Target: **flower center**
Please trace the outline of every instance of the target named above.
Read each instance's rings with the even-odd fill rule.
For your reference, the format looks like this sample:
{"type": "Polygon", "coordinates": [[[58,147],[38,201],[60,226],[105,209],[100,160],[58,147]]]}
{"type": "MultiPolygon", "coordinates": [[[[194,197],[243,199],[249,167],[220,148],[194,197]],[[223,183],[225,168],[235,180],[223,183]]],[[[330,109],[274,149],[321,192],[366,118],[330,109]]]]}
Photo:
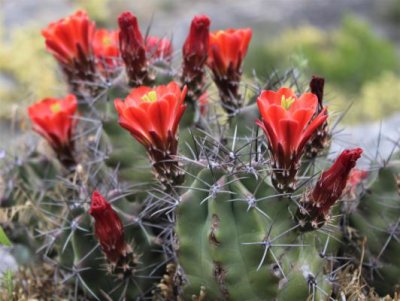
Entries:
{"type": "Polygon", "coordinates": [[[59,103],[55,103],[50,106],[50,111],[51,109],[52,113],[57,113],[61,111],[61,104],[59,103]]]}
{"type": "Polygon", "coordinates": [[[157,95],[156,91],[152,90],[154,91],[151,91],[142,96],[141,99],[144,102],[156,102],[157,100],[157,95]]]}
{"type": "Polygon", "coordinates": [[[281,106],[286,110],[288,110],[295,101],[296,100],[292,97],[288,97],[287,99],[284,95],[282,95],[281,102],[281,106]]]}
{"type": "Polygon", "coordinates": [[[109,36],[105,36],[102,40],[103,45],[106,46],[110,46],[112,43],[112,41],[110,37],[109,36]]]}

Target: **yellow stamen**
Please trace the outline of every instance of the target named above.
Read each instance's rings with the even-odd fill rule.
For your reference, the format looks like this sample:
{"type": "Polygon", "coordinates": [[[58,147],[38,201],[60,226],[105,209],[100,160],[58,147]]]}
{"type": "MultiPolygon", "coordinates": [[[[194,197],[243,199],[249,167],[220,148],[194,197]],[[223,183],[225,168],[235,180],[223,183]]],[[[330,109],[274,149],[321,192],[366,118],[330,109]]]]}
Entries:
{"type": "Polygon", "coordinates": [[[105,47],[106,46],[110,46],[112,43],[112,41],[110,37],[106,36],[102,39],[102,42],[105,47]]]}
{"type": "Polygon", "coordinates": [[[290,97],[286,98],[283,94],[281,100],[281,105],[284,109],[288,110],[295,101],[296,100],[292,97],[290,97]]]}
{"type": "Polygon", "coordinates": [[[52,113],[56,113],[60,112],[62,108],[61,109],[61,104],[59,103],[55,103],[50,106],[50,111],[51,109],[52,113]]]}
{"type": "Polygon", "coordinates": [[[151,91],[146,94],[142,96],[141,100],[144,102],[156,102],[157,100],[157,95],[156,91],[151,91]]]}

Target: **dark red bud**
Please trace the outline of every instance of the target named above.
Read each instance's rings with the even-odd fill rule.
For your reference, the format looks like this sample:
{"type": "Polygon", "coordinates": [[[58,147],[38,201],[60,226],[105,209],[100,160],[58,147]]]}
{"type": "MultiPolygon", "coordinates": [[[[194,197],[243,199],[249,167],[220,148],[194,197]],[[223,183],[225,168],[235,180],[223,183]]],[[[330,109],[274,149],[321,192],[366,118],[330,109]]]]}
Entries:
{"type": "Polygon", "coordinates": [[[323,172],[314,189],[311,194],[311,197],[314,204],[321,209],[323,213],[327,213],[332,205],[340,198],[346,186],[348,177],[351,171],[355,166],[358,159],[360,158],[363,151],[361,148],[354,148],[356,149],[344,150],[329,169],[323,172]]]}
{"type": "Polygon", "coordinates": [[[92,195],[92,200],[89,212],[95,219],[95,223],[94,225],[96,238],[98,239],[104,253],[111,262],[117,262],[120,257],[124,256],[125,245],[124,238],[124,232],[122,223],[116,212],[112,208],[106,199],[98,192],[94,191],[92,195]]]}
{"type": "Polygon", "coordinates": [[[319,108],[322,109],[323,107],[324,86],[325,80],[324,78],[315,76],[312,76],[312,79],[309,84],[311,92],[312,93],[316,95],[318,99],[319,108]]]}

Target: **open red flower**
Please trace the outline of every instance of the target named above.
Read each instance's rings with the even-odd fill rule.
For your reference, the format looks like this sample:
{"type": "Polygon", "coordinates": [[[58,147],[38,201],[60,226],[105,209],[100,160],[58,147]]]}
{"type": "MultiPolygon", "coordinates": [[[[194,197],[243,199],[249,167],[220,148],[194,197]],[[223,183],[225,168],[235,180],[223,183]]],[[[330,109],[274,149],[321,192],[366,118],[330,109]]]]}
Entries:
{"type": "Polygon", "coordinates": [[[115,100],[115,106],[118,112],[120,125],[126,129],[142,144],[147,148],[156,148],[160,150],[167,150],[169,147],[170,139],[175,137],[177,132],[179,122],[185,110],[186,106],[183,104],[186,92],[185,90],[182,91],[177,83],[172,82],[167,85],[163,85],[153,88],[143,86],[133,89],[123,102],[120,98],[115,100]]]}
{"type": "Polygon", "coordinates": [[[257,101],[262,120],[257,120],[257,124],[262,128],[269,141],[269,147],[272,158],[273,176],[273,182],[276,188],[281,191],[289,191],[294,189],[295,176],[299,167],[298,164],[303,152],[304,147],[317,129],[327,118],[326,107],[313,119],[318,103],[317,96],[311,93],[305,93],[299,99],[290,88],[281,88],[276,92],[268,90],[262,92],[257,101]]]}
{"type": "Polygon", "coordinates": [[[119,48],[119,32],[115,30],[97,29],[95,33],[93,41],[93,45],[94,53],[97,59],[100,70],[104,72],[112,71],[119,66],[119,55],[120,57],[119,48]]]}
{"type": "Polygon", "coordinates": [[[204,15],[194,16],[192,21],[189,33],[182,48],[182,55],[183,59],[182,68],[182,83],[188,87],[188,94],[192,101],[198,99],[203,92],[205,84],[205,66],[207,61],[209,48],[209,33],[210,19],[204,15]]]}
{"type": "Polygon", "coordinates": [[[161,38],[154,36],[147,36],[145,44],[146,44],[146,48],[147,54],[150,59],[150,61],[155,61],[164,60],[168,62],[170,62],[172,58],[172,54],[173,50],[171,41],[167,38],[161,38]]]}
{"type": "Polygon", "coordinates": [[[220,97],[224,108],[228,114],[234,113],[239,108],[242,106],[243,102],[239,93],[239,87],[242,71],[242,63],[247,51],[252,35],[252,30],[248,28],[242,29],[233,29],[221,30],[210,34],[209,45],[208,65],[212,71],[214,81],[218,88],[220,97]]]}
{"type": "Polygon", "coordinates": [[[92,195],[91,206],[89,212],[95,219],[95,223],[94,225],[96,238],[98,239],[102,249],[110,262],[115,263],[122,257],[126,255],[126,248],[124,238],[124,231],[122,222],[107,200],[98,192],[94,191],[92,195]]]}
{"type": "Polygon", "coordinates": [[[123,102],[120,98],[115,100],[115,106],[119,116],[119,123],[123,128],[127,129],[136,140],[145,146],[152,161],[158,177],[163,184],[171,184],[166,176],[168,174],[174,177],[181,177],[182,173],[178,168],[176,159],[178,138],[177,133],[180,120],[186,108],[184,101],[186,93],[186,87],[182,92],[177,82],[172,82],[167,85],[161,85],[154,88],[143,86],[133,89],[123,102]]]}
{"type": "Polygon", "coordinates": [[[77,122],[74,118],[74,116],[77,110],[77,102],[76,98],[72,93],[62,99],[50,98],[46,98],[32,105],[28,109],[28,113],[33,125],[33,130],[35,131],[45,138],[52,147],[61,161],[66,160],[73,160],[72,155],[73,147],[72,134],[77,122]]]}
{"type": "Polygon", "coordinates": [[[74,93],[79,92],[83,82],[90,82],[92,87],[96,79],[96,70],[95,66],[92,42],[95,34],[95,23],[91,21],[85,11],[77,10],[74,14],[49,24],[48,27],[42,30],[42,34],[45,40],[47,50],[52,54],[61,65],[71,89],[74,93]]]}
{"type": "Polygon", "coordinates": [[[118,17],[118,22],[120,30],[119,37],[119,45],[121,56],[125,64],[127,74],[129,81],[129,85],[133,87],[151,83],[148,73],[148,62],[146,56],[146,47],[144,39],[141,33],[137,19],[134,15],[129,12],[124,12],[118,17]]]}

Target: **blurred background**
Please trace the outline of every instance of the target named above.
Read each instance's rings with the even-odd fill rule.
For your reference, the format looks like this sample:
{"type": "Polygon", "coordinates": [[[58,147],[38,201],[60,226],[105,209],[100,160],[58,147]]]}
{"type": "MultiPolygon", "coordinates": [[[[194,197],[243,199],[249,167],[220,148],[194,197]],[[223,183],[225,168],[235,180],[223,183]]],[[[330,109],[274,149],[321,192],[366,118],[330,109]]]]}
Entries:
{"type": "MultiPolygon", "coordinates": [[[[45,52],[40,30],[50,22],[66,16],[78,8],[85,8],[99,26],[115,28],[117,16],[124,10],[130,10],[138,16],[143,31],[149,29],[151,34],[173,38],[176,54],[176,66],[179,66],[180,47],[187,33],[191,19],[195,14],[204,13],[211,17],[213,30],[231,27],[251,27],[254,31],[248,55],[244,64],[245,76],[250,78],[255,74],[262,79],[272,72],[283,72],[288,68],[296,67],[307,79],[313,74],[326,77],[326,96],[332,111],[343,112],[352,106],[342,121],[350,125],[365,123],[372,124],[371,129],[376,129],[380,120],[389,120],[385,125],[387,129],[398,133],[400,104],[400,0],[337,0],[333,1],[311,0],[151,0],[141,1],[119,0],[0,0],[0,119],[3,123],[18,113],[19,108],[46,96],[62,95],[65,91],[53,58],[45,52]]],[[[362,137],[366,126],[360,129],[362,137]]],[[[0,130],[3,140],[6,135],[0,130]]]]}

